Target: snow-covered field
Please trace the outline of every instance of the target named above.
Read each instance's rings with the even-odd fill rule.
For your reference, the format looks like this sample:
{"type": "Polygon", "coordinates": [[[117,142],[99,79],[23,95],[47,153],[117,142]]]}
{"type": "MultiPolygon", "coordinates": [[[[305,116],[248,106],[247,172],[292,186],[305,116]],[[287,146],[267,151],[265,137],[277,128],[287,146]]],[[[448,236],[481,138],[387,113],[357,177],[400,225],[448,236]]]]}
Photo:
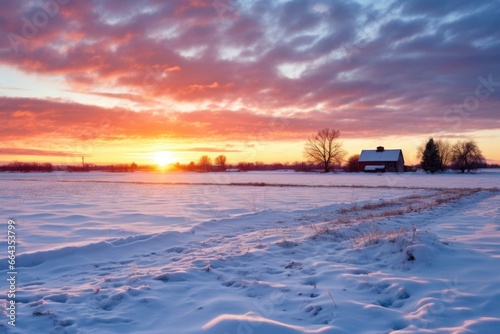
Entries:
{"type": "Polygon", "coordinates": [[[428,175],[417,173],[373,175],[361,174],[306,174],[285,172],[259,173],[146,173],[118,174],[102,173],[0,174],[0,216],[4,236],[0,240],[1,309],[0,333],[208,333],[212,334],[353,333],[498,333],[500,323],[500,170],[491,170],[473,175],[428,175]],[[7,221],[15,220],[17,245],[16,328],[8,324],[8,302],[7,221]]]}

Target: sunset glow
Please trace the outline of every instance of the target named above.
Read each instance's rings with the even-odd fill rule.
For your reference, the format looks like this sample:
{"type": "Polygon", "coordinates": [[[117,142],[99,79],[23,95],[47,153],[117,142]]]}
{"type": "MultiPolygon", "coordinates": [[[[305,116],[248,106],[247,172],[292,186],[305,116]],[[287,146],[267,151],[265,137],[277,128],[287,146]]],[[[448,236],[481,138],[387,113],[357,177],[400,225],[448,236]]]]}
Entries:
{"type": "Polygon", "coordinates": [[[500,69],[500,0],[0,0],[0,204],[4,233],[1,275],[3,280],[1,333],[180,333],[185,334],[258,333],[497,333],[500,327],[500,69]]]}
{"type": "Polygon", "coordinates": [[[155,162],[159,167],[163,168],[171,164],[176,162],[176,160],[172,155],[170,152],[166,152],[164,151],[162,152],[157,152],[153,154],[153,158],[155,162]]]}
{"type": "Polygon", "coordinates": [[[0,162],[23,161],[49,161],[63,164],[85,154],[88,163],[150,163],[158,160],[145,154],[166,143],[181,163],[199,160],[200,155],[226,155],[230,164],[242,161],[286,162],[303,161],[303,146],[309,135],[324,127],[338,128],[349,155],[381,145],[390,148],[403,148],[406,163],[417,164],[416,147],[431,136],[452,141],[474,138],[490,163],[500,163],[500,123],[498,115],[500,100],[499,32],[494,23],[500,15],[498,2],[474,2],[382,1],[375,3],[357,0],[335,1],[278,1],[259,2],[247,0],[125,1],[73,1],[51,0],[48,7],[34,1],[9,1],[2,5],[0,22],[5,35],[0,40],[0,110],[3,121],[0,125],[0,162]]]}

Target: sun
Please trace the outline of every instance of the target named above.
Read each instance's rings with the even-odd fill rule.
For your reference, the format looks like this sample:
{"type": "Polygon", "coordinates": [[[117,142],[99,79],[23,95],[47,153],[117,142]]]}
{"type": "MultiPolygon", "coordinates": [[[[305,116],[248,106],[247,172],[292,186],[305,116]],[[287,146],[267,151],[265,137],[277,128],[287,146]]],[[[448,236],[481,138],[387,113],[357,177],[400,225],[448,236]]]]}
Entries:
{"type": "Polygon", "coordinates": [[[153,154],[153,158],[156,163],[159,167],[165,167],[170,164],[174,163],[176,160],[172,155],[170,152],[162,151],[160,152],[156,152],[153,154]]]}

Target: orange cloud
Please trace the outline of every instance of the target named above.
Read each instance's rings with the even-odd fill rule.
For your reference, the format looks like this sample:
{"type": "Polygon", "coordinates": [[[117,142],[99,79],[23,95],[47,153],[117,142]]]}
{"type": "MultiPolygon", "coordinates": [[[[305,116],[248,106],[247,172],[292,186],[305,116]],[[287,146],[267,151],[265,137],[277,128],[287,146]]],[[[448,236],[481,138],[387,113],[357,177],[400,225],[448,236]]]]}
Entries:
{"type": "Polygon", "coordinates": [[[243,5],[235,1],[221,1],[229,6],[221,14],[211,0],[131,1],[69,1],[43,24],[34,25],[33,18],[40,9],[40,2],[28,0],[3,2],[0,27],[9,37],[0,39],[0,64],[41,78],[58,76],[67,82],[70,90],[130,101],[141,105],[141,112],[35,98],[0,98],[0,138],[6,141],[42,137],[63,138],[98,138],[109,140],[128,138],[177,138],[200,141],[223,140],[286,140],[302,138],[324,126],[339,128],[344,137],[353,138],[393,135],[468,134],[476,131],[500,128],[498,117],[500,70],[498,59],[500,34],[494,23],[500,13],[498,2],[487,2],[476,8],[472,3],[443,0],[431,7],[425,2],[395,2],[388,7],[401,13],[397,16],[385,15],[383,10],[354,0],[323,2],[321,11],[309,1],[256,1],[243,5]],[[175,108],[186,111],[162,110],[166,103],[175,108]],[[107,124],[105,132],[99,124],[107,124]]]}

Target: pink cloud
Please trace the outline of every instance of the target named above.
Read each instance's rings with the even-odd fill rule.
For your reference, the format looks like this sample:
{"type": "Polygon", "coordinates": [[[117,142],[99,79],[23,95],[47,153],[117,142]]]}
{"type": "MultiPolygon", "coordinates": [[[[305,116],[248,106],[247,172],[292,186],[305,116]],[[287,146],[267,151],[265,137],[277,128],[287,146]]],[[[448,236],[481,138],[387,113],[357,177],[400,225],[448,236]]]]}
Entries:
{"type": "Polygon", "coordinates": [[[0,64],[41,76],[62,75],[74,90],[152,105],[167,99],[173,103],[204,102],[208,110],[166,114],[149,112],[137,113],[127,110],[110,110],[92,106],[31,99],[1,99],[0,104],[6,121],[0,128],[0,135],[9,138],[53,133],[65,137],[74,137],[79,127],[99,123],[102,118],[114,119],[114,138],[168,136],[183,138],[231,139],[256,136],[267,131],[274,140],[299,138],[326,125],[340,128],[346,136],[380,136],[388,133],[405,135],[438,132],[453,133],[498,128],[499,87],[494,86],[487,99],[465,118],[456,120],[445,117],[448,109],[474,95],[479,76],[493,75],[493,82],[500,82],[500,69],[498,61],[500,35],[495,24],[500,8],[497,3],[483,4],[473,13],[466,11],[470,6],[454,6],[450,0],[444,0],[437,8],[394,1],[389,8],[399,8],[404,15],[397,16],[350,0],[326,2],[321,11],[315,11],[316,1],[293,0],[284,3],[268,1],[240,4],[236,1],[222,1],[230,6],[224,14],[219,13],[212,0],[135,1],[125,0],[118,2],[71,1],[60,6],[54,16],[47,14],[47,23],[39,21],[44,12],[37,1],[9,2],[3,4],[0,26],[7,34],[0,41],[0,64]],[[294,78],[285,77],[277,68],[285,63],[301,69],[301,75],[294,78]],[[266,131],[275,119],[287,120],[284,129],[266,131]],[[225,105],[234,102],[242,106],[240,111],[227,111],[225,105]],[[18,118],[14,112],[32,112],[18,118]],[[19,44],[13,43],[12,35],[20,37],[19,44]],[[22,135],[15,128],[25,129],[22,135]]]}

